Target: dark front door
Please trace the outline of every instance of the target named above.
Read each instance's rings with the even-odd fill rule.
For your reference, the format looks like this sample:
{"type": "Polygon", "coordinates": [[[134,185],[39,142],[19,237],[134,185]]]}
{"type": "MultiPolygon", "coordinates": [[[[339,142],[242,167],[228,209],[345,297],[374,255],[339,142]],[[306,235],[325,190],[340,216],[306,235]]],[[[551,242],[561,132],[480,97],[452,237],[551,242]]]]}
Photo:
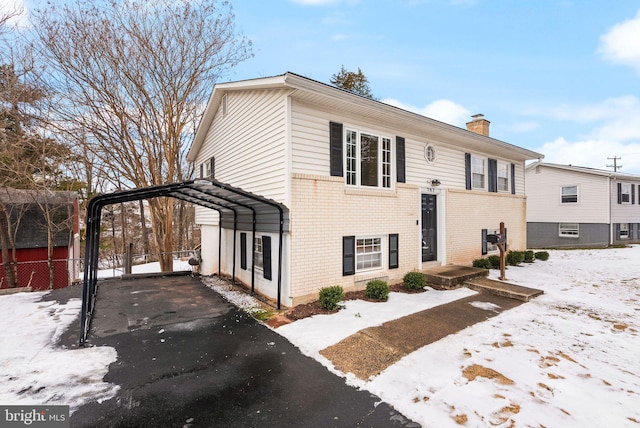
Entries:
{"type": "Polygon", "coordinates": [[[422,262],[437,260],[437,225],[436,202],[436,195],[422,194],[422,262]]]}

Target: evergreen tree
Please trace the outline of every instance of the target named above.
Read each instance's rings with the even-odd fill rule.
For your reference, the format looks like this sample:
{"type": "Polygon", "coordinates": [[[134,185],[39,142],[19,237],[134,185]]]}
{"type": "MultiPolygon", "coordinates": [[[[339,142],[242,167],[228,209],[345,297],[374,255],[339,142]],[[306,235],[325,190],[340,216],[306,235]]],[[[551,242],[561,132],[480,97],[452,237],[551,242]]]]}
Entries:
{"type": "Polygon", "coordinates": [[[362,96],[371,99],[375,99],[370,89],[368,80],[360,68],[355,72],[347,71],[342,65],[339,73],[332,75],[330,83],[339,88],[362,96]]]}

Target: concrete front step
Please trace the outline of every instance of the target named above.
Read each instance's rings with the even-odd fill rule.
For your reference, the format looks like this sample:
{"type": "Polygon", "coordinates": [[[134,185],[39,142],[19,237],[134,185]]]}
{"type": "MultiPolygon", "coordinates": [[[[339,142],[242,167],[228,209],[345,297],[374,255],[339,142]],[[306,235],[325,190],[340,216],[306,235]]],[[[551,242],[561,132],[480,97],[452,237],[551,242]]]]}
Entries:
{"type": "Polygon", "coordinates": [[[453,289],[461,287],[466,281],[477,278],[483,278],[488,275],[488,271],[489,270],[465,266],[459,266],[452,265],[448,266],[439,266],[427,269],[421,272],[425,275],[427,284],[437,289],[453,289]]]}
{"type": "Polygon", "coordinates": [[[479,278],[473,278],[465,281],[464,285],[471,289],[478,291],[485,291],[493,294],[510,298],[526,302],[539,295],[543,294],[542,290],[535,289],[511,284],[507,282],[494,280],[483,277],[479,278]]]}

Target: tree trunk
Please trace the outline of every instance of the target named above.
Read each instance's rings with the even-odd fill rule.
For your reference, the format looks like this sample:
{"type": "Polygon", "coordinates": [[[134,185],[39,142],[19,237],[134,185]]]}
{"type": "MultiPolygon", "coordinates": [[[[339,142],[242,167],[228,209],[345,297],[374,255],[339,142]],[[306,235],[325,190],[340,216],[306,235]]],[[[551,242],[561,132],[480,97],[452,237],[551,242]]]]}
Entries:
{"type": "Polygon", "coordinates": [[[173,259],[172,255],[173,247],[173,200],[164,197],[150,200],[150,206],[153,230],[154,230],[154,237],[156,241],[159,252],[160,267],[162,272],[169,272],[173,271],[173,259]]]}
{"type": "Polygon", "coordinates": [[[141,227],[143,250],[146,257],[151,253],[150,248],[148,230],[146,224],[146,217],[143,200],[139,200],[140,215],[141,227]]]}
{"type": "Polygon", "coordinates": [[[0,202],[0,244],[2,247],[2,257],[5,276],[7,284],[7,288],[13,288],[17,287],[17,282],[16,273],[14,269],[14,265],[10,256],[9,247],[9,234],[8,230],[9,224],[9,220],[4,205],[0,202]]]}

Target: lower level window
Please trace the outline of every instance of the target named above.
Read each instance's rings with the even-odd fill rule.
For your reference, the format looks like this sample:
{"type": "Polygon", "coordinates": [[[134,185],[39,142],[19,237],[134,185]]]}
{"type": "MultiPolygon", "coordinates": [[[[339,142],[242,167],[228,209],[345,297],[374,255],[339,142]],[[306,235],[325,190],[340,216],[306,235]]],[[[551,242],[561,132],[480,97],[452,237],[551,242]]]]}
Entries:
{"type": "Polygon", "coordinates": [[[559,226],[559,236],[562,237],[569,237],[578,238],[579,236],[579,224],[575,223],[560,223],[559,226]]]}
{"type": "Polygon", "coordinates": [[[356,262],[357,270],[359,270],[382,267],[382,257],[381,238],[377,237],[375,238],[358,238],[356,241],[356,262]]]}
{"type": "Polygon", "coordinates": [[[255,267],[258,268],[262,269],[263,267],[263,254],[262,237],[260,236],[256,236],[254,242],[255,263],[255,267]]]}
{"type": "Polygon", "coordinates": [[[621,223],[620,226],[619,238],[622,239],[629,239],[630,236],[629,231],[629,223],[621,223]]]}

